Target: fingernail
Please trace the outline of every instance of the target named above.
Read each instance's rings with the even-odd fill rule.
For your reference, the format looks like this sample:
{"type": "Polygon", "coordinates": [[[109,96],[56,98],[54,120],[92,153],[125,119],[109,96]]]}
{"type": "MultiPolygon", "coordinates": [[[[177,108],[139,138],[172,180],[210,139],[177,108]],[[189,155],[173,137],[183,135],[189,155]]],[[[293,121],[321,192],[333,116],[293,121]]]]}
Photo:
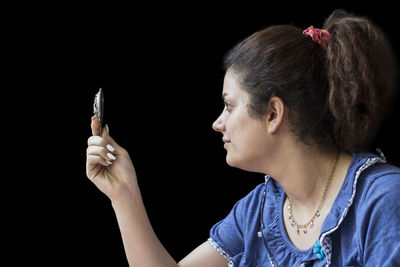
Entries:
{"type": "Polygon", "coordinates": [[[106,126],[107,133],[109,134],[109,129],[108,124],[104,125],[106,126]]]}
{"type": "Polygon", "coordinates": [[[115,150],[115,149],[112,145],[108,144],[107,143],[107,147],[106,145],[107,149],[111,152],[114,152],[115,150]]]}
{"type": "Polygon", "coordinates": [[[112,164],[112,162],[106,160],[107,165],[108,164],[112,164]]]}
{"type": "Polygon", "coordinates": [[[113,154],[109,153],[107,153],[107,157],[112,158],[110,159],[115,160],[116,158],[113,154]]]}

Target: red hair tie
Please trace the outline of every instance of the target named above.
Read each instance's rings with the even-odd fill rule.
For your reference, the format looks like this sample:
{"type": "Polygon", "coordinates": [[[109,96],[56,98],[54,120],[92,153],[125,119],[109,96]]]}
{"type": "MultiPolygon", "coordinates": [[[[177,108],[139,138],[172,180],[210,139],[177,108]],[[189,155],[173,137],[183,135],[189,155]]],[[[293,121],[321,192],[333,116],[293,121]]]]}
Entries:
{"type": "Polygon", "coordinates": [[[309,35],[312,39],[315,42],[319,44],[323,47],[326,47],[329,41],[330,37],[330,33],[326,30],[314,28],[312,25],[305,30],[303,32],[304,35],[309,35]]]}

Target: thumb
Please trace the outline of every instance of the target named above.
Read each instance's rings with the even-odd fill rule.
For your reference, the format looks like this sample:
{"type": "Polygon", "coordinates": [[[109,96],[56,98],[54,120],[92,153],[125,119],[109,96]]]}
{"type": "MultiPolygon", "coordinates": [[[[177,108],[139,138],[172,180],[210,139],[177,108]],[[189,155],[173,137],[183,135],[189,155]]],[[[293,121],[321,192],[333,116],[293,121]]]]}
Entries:
{"type": "Polygon", "coordinates": [[[91,121],[91,125],[92,135],[95,136],[100,136],[100,129],[98,120],[96,116],[92,116],[91,121]]]}

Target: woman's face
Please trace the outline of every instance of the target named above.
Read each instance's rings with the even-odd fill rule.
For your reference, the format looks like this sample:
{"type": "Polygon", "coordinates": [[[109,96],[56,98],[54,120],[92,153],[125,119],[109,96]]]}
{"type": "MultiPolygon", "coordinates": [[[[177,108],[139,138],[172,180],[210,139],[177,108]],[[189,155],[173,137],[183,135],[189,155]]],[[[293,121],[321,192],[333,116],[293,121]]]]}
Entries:
{"type": "Polygon", "coordinates": [[[222,94],[225,104],[224,109],[212,126],[214,130],[222,133],[225,144],[224,146],[227,151],[226,162],[231,166],[250,171],[258,172],[264,163],[271,147],[271,139],[267,131],[267,127],[266,120],[257,120],[248,116],[247,105],[249,101],[248,93],[241,89],[239,84],[236,79],[236,74],[232,71],[228,70],[225,75],[222,94]]]}

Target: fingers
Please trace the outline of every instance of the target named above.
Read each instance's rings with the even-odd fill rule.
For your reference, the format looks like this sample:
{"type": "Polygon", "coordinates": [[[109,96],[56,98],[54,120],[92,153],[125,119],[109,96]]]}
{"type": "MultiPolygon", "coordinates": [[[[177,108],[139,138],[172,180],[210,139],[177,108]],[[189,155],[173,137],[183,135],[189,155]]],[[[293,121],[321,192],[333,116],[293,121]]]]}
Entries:
{"type": "Polygon", "coordinates": [[[107,141],[114,147],[119,150],[121,150],[122,149],[109,134],[109,129],[108,125],[106,125],[103,130],[102,137],[107,141]]]}
{"type": "MultiPolygon", "coordinates": [[[[98,160],[100,165],[107,166],[113,163],[111,162],[116,159],[117,150],[116,149],[111,143],[110,145],[110,140],[106,140],[105,138],[98,136],[92,136],[88,138],[88,146],[87,151],[88,161],[90,155],[93,155],[101,158],[102,160],[96,158],[96,163],[98,160]]],[[[97,121],[97,119],[95,119],[91,121],[93,126],[94,122],[93,121],[97,121]]],[[[113,140],[112,141],[115,143],[113,140]]]]}
{"type": "Polygon", "coordinates": [[[87,158],[87,169],[89,172],[93,170],[96,166],[101,165],[105,167],[109,166],[111,164],[108,162],[103,158],[97,155],[88,155],[87,158]]]}
{"type": "Polygon", "coordinates": [[[89,146],[87,149],[87,153],[88,157],[92,155],[101,157],[107,164],[112,164],[112,161],[116,159],[115,155],[114,155],[107,149],[101,146],[89,146]]]}
{"type": "Polygon", "coordinates": [[[88,138],[88,146],[99,146],[108,147],[106,146],[110,144],[106,139],[105,139],[99,136],[92,136],[88,138]]]}

